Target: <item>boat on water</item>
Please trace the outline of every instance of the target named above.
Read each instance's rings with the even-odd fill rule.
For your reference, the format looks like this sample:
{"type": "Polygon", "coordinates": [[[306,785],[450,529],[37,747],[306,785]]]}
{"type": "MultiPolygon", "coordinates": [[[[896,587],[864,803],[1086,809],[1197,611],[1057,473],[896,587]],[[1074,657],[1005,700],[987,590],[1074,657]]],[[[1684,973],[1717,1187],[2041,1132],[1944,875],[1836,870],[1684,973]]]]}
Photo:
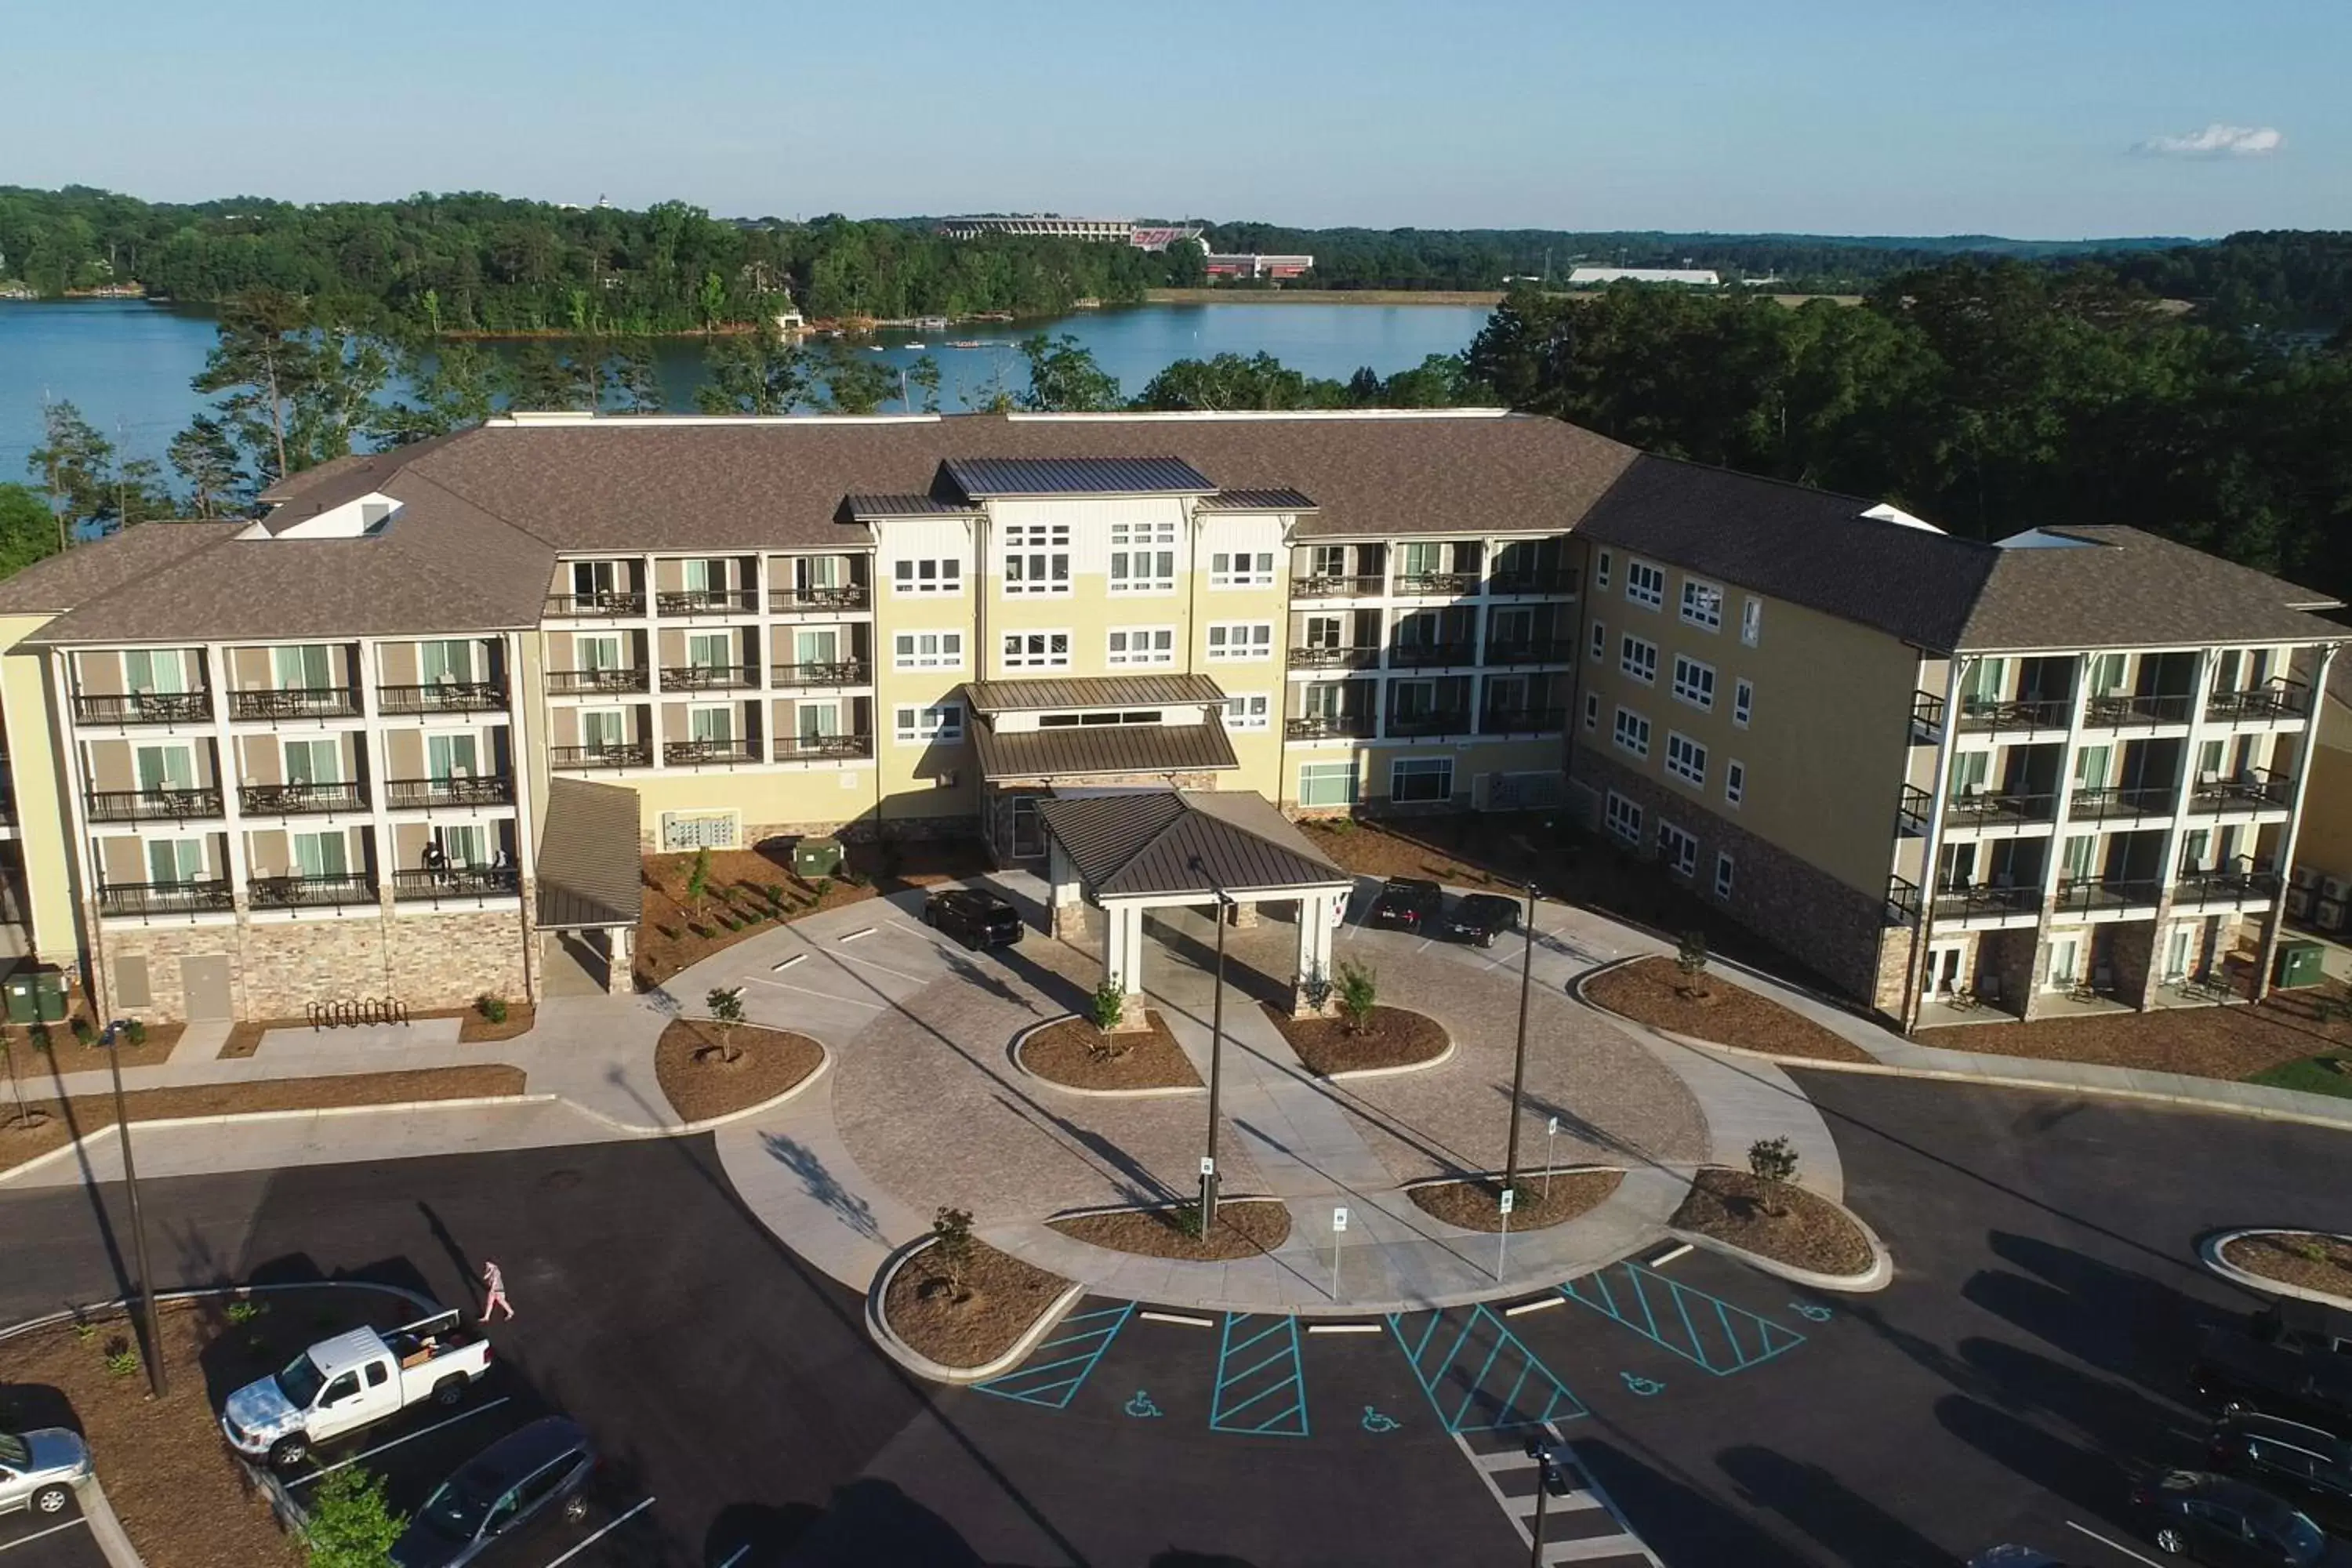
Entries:
{"type": "Polygon", "coordinates": [[[975,350],[985,346],[982,340],[952,340],[947,342],[946,347],[954,350],[975,350]]]}
{"type": "Polygon", "coordinates": [[[910,351],[923,351],[928,347],[924,342],[909,342],[901,346],[910,351]]]}
{"type": "Polygon", "coordinates": [[[879,353],[885,352],[884,346],[877,344],[869,344],[867,347],[869,352],[879,353]]]}

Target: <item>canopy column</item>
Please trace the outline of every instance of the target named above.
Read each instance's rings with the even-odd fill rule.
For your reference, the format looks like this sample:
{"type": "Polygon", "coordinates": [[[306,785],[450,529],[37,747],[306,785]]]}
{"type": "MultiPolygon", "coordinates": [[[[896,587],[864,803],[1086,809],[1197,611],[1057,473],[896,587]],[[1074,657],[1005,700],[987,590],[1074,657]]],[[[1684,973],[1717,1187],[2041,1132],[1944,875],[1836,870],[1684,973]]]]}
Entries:
{"type": "Polygon", "coordinates": [[[1297,901],[1297,956],[1294,984],[1294,1017],[1307,1017],[1329,1012],[1332,956],[1338,929],[1344,914],[1348,895],[1345,891],[1324,890],[1301,894],[1297,901]]]}

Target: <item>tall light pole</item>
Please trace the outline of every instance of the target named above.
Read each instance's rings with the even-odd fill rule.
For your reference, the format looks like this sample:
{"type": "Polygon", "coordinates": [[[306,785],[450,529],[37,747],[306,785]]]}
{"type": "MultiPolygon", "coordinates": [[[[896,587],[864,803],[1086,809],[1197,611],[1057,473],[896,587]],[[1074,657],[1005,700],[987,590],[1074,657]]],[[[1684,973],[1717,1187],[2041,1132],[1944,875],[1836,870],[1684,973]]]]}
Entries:
{"type": "MultiPolygon", "coordinates": [[[[1219,1131],[1225,954],[1226,910],[1231,900],[1222,887],[1211,882],[1216,901],[1213,907],[1216,925],[1212,1058],[1210,1077],[1206,1151],[1201,1171],[1200,1215],[1202,1236],[1208,1237],[1215,1223],[1219,1178],[1216,1166],[1219,1131]]],[[[1202,862],[1195,857],[1190,864],[1194,870],[1202,870],[1202,862]]]]}
{"type": "Polygon", "coordinates": [[[138,1278],[139,1311],[147,1343],[143,1358],[147,1366],[152,1396],[160,1399],[167,1394],[167,1383],[147,1245],[117,1048],[110,1039],[107,1046],[121,1153],[122,1162],[138,1278]]]}
{"type": "Polygon", "coordinates": [[[1515,1193],[1518,1175],[1521,1113],[1527,1051],[1533,947],[1536,921],[1536,886],[1531,882],[1525,887],[1526,903],[1523,923],[1524,940],[1521,991],[1519,999],[1506,1170],[1502,1191],[1515,1193]]]}

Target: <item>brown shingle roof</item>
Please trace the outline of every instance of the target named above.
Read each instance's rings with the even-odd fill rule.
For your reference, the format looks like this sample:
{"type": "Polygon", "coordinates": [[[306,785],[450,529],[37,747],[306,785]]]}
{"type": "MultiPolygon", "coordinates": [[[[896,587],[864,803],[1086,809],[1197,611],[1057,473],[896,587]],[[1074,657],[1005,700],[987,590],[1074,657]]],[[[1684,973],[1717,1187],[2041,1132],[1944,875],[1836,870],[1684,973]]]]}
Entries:
{"type": "Polygon", "coordinates": [[[1097,898],[1224,890],[1237,894],[1281,888],[1350,886],[1349,875],[1315,848],[1263,798],[1239,792],[1179,792],[1171,789],[1041,801],[1038,813],[1047,833],[1069,858],[1085,886],[1097,898]]]}
{"type": "Polygon", "coordinates": [[[189,557],[228,541],[247,525],[240,521],[139,523],[35,563],[0,582],[0,614],[55,614],[71,609],[157,574],[176,571],[189,557]]]}
{"type": "Polygon", "coordinates": [[[1221,721],[1198,724],[1077,727],[1003,733],[983,721],[972,730],[982,777],[990,781],[1018,779],[1070,779],[1117,774],[1168,774],[1232,770],[1239,765],[1221,721]]]}
{"type": "Polygon", "coordinates": [[[538,921],[541,927],[558,929],[635,924],[642,909],[639,799],[635,789],[558,776],[551,779],[536,866],[538,921]]]}
{"type": "Polygon", "coordinates": [[[966,682],[965,692],[974,710],[983,713],[1013,710],[1157,708],[1222,703],[1227,695],[1211,676],[1196,672],[1109,677],[1015,679],[966,682]]]}
{"type": "Polygon", "coordinates": [[[2306,612],[2340,606],[2331,597],[2137,530],[2120,526],[2072,526],[2041,531],[2002,546],[1960,635],[1958,646],[1970,650],[2009,651],[2101,647],[2336,640],[2352,637],[2352,630],[2306,612]]]}

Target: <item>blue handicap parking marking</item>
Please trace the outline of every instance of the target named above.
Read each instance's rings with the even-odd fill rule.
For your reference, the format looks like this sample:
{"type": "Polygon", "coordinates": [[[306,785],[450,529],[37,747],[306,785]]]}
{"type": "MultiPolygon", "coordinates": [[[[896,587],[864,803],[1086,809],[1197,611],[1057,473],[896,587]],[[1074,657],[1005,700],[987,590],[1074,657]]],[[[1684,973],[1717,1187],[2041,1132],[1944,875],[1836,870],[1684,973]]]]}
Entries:
{"type": "Polygon", "coordinates": [[[1790,1300],[1790,1309],[1810,1321],[1822,1322],[1829,1321],[1833,1315],[1833,1309],[1826,1305],[1798,1300],[1790,1300]]]}
{"type": "Polygon", "coordinates": [[[1555,1374],[1486,1306],[1389,1314],[1387,1321],[1423,1391],[1448,1433],[1505,1431],[1583,1416],[1587,1409],[1555,1374]]]}
{"type": "Polygon", "coordinates": [[[1562,1295],[1613,1320],[1644,1338],[1718,1376],[1743,1371],[1805,1342],[1804,1334],[1630,1260],[1592,1272],[1559,1286],[1562,1295]]]}
{"type": "Polygon", "coordinates": [[[1297,1319],[1286,1314],[1224,1314],[1209,1426],[1214,1431],[1257,1436],[1307,1436],[1309,1432],[1297,1319]]]}
{"type": "Polygon", "coordinates": [[[1162,1416],[1164,1413],[1150,1397],[1147,1390],[1138,1389],[1132,1398],[1126,1402],[1122,1408],[1128,1416],[1137,1418],[1155,1418],[1162,1416]]]}
{"type": "Polygon", "coordinates": [[[1365,1405],[1360,1423],[1363,1430],[1369,1433],[1384,1434],[1397,1430],[1402,1424],[1397,1420],[1379,1411],[1374,1405],[1365,1405]]]}
{"type": "Polygon", "coordinates": [[[1053,1337],[1037,1347],[1023,1365],[995,1378],[971,1385],[978,1392],[1056,1410],[1066,1409],[1136,1309],[1133,1302],[1073,1315],[1056,1326],[1053,1337]]]}
{"type": "Polygon", "coordinates": [[[1664,1393],[1666,1386],[1663,1382],[1631,1372],[1622,1372],[1619,1376],[1628,1391],[1638,1396],[1650,1397],[1664,1393]]]}

